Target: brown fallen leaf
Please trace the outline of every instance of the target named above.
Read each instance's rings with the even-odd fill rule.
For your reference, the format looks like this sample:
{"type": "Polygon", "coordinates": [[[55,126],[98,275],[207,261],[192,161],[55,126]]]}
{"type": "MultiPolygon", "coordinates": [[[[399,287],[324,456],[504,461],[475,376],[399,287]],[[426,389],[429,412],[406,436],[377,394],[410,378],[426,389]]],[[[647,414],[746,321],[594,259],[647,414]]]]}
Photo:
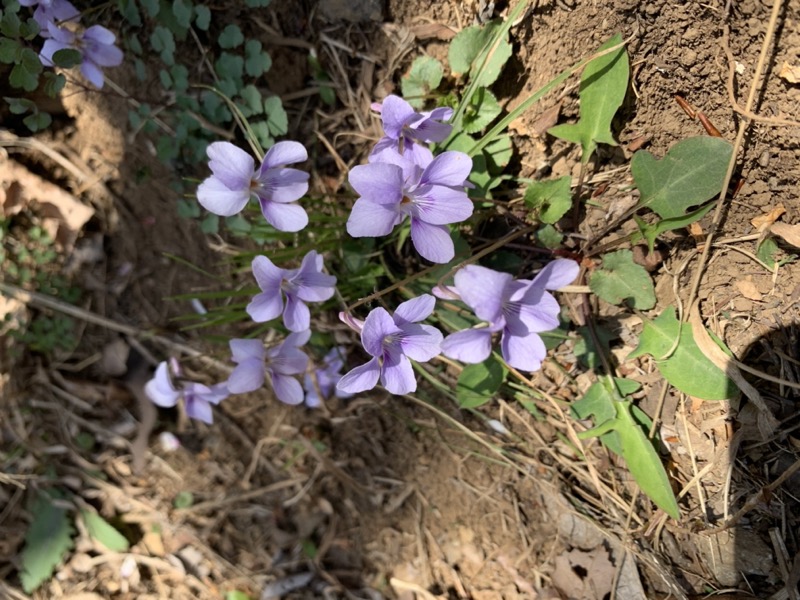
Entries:
{"type": "Polygon", "coordinates": [[[447,26],[437,23],[426,23],[413,26],[409,29],[418,40],[437,39],[443,41],[447,41],[455,37],[457,32],[447,26]]]}
{"type": "Polygon", "coordinates": [[[796,247],[800,248],[800,224],[791,225],[779,222],[775,222],[770,228],[771,233],[778,236],[788,243],[796,247]]]}
{"type": "Polygon", "coordinates": [[[761,301],[763,297],[752,280],[748,278],[736,281],[735,285],[744,298],[756,301],[761,301]]]}
{"type": "Polygon", "coordinates": [[[786,212],[785,208],[782,203],[774,207],[767,213],[756,217],[751,220],[751,224],[760,232],[771,225],[776,222],[778,218],[786,212]]]}
{"type": "Polygon", "coordinates": [[[793,84],[800,83],[800,66],[796,65],[791,65],[787,62],[785,60],[779,72],[778,76],[788,82],[793,84]]]}

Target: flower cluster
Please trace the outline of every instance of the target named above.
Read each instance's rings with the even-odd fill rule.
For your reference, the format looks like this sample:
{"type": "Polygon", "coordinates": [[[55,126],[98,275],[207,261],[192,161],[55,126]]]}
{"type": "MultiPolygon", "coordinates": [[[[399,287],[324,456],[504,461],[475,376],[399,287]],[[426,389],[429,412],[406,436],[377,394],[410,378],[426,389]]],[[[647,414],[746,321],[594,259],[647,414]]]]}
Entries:
{"type": "MultiPolygon", "coordinates": [[[[466,265],[455,274],[453,284],[401,303],[392,313],[381,306],[372,310],[363,321],[346,312],[339,318],[358,333],[369,360],[341,376],[346,361],[341,347],[332,348],[316,368],[309,368],[310,358],[303,349],[311,337],[311,313],[307,304],[327,301],[334,295],[337,278],[324,272],[323,256],[311,249],[297,268],[281,268],[265,255],[255,256],[250,267],[260,290],[245,307],[253,322],[264,323],[281,317],[289,335],[269,348],[259,339],[232,339],[229,346],[235,367],[227,381],[214,387],[185,382],[178,388],[169,380],[165,365],[160,365],[147,391],[158,405],[171,406],[183,397],[189,415],[210,423],[211,407],[227,395],[250,392],[268,384],[280,401],[290,405],[320,406],[327,397],[345,398],[381,385],[391,394],[407,394],[417,390],[413,362],[426,362],[441,354],[468,363],[480,363],[490,356],[494,333],[499,334],[502,353],[509,366],[530,372],[539,369],[547,351],[538,334],[558,327],[559,304],[549,292],[575,280],[579,265],[563,258],[549,263],[533,280],[521,279],[477,265],[466,265]],[[436,296],[463,301],[483,323],[445,337],[439,329],[423,323],[434,312],[436,296]]],[[[356,237],[387,235],[408,217],[412,242],[423,259],[445,264],[454,258],[454,246],[448,226],[467,220],[474,210],[466,191],[473,161],[464,153],[446,150],[435,157],[427,144],[444,141],[451,134],[449,107],[418,113],[400,97],[390,96],[374,108],[380,112],[385,133],[369,155],[368,163],[350,169],[349,182],[358,195],[345,226],[350,235],[356,237]]],[[[213,142],[207,149],[211,174],[196,191],[199,203],[216,215],[231,216],[243,210],[251,199],[257,199],[265,219],[279,231],[298,232],[308,224],[308,215],[297,202],[307,193],[309,174],[286,166],[308,160],[306,149],[296,141],[276,142],[257,167],[254,157],[229,142],[213,142]]]]}
{"type": "Polygon", "coordinates": [[[58,51],[68,49],[77,50],[81,56],[80,70],[86,79],[99,89],[104,86],[104,78],[101,68],[121,65],[123,52],[114,44],[116,37],[114,33],[102,26],[94,25],[87,28],[80,27],[79,22],[80,12],[67,0],[18,0],[21,6],[35,7],[33,18],[40,27],[39,35],[45,40],[39,56],[43,66],[55,66],[54,56],[58,51]]]}
{"type": "Polygon", "coordinates": [[[422,257],[434,263],[447,263],[454,258],[454,247],[448,225],[464,221],[472,215],[473,205],[466,192],[472,161],[468,155],[454,151],[445,152],[434,158],[426,143],[445,141],[451,131],[451,126],[441,122],[453,115],[450,108],[440,108],[430,112],[418,113],[404,100],[396,96],[388,96],[380,106],[375,106],[381,113],[385,136],[380,139],[370,155],[368,164],[355,167],[349,173],[350,183],[359,196],[347,222],[347,232],[354,237],[374,237],[387,235],[409,216],[413,245],[422,257]]]}

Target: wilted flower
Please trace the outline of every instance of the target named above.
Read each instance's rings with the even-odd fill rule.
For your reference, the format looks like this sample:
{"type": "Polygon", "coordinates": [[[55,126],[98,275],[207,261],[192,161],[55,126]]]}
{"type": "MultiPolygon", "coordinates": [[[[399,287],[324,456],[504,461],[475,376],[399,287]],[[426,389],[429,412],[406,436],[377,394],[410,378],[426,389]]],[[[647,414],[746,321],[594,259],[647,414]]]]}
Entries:
{"type": "Polygon", "coordinates": [[[168,363],[162,362],[158,365],[154,377],[145,384],[145,392],[152,402],[161,407],[174,407],[182,397],[186,413],[190,417],[211,424],[213,420],[211,405],[217,405],[230,394],[224,382],[210,387],[200,383],[185,381],[181,382],[179,387],[175,386],[170,377],[168,363]]]}
{"type": "Polygon", "coordinates": [[[434,308],[435,298],[428,294],[400,303],[392,317],[384,308],[377,308],[371,311],[364,322],[361,332],[362,345],[373,358],[365,364],[355,368],[342,377],[337,386],[339,390],[352,394],[372,389],[380,381],[391,394],[407,394],[416,390],[416,381],[410,359],[424,363],[441,353],[442,333],[433,326],[418,324],[430,315],[434,308]]]}
{"type": "Polygon", "coordinates": [[[304,257],[300,267],[296,269],[283,269],[276,267],[266,256],[257,256],[252,263],[252,270],[262,292],[254,297],[245,310],[255,322],[266,322],[275,318],[283,312],[284,324],[290,331],[299,332],[308,329],[310,325],[310,311],[304,302],[322,302],[332,297],[336,283],[336,277],[323,273],[323,258],[313,250],[304,257]],[[286,294],[286,306],[284,311],[283,294],[286,294]]]}
{"type": "Polygon", "coordinates": [[[56,26],[53,22],[48,22],[47,27],[50,37],[46,39],[40,53],[40,59],[45,66],[54,66],[53,55],[60,50],[73,49],[81,53],[82,59],[80,70],[89,82],[98,88],[102,88],[104,84],[104,78],[101,67],[111,67],[121,65],[123,58],[123,52],[114,45],[116,37],[114,33],[99,25],[92,26],[80,32],[75,32],[68,29],[56,26]]]}
{"type": "Polygon", "coordinates": [[[473,213],[473,205],[464,188],[472,166],[472,160],[464,153],[449,150],[436,157],[424,168],[397,155],[391,158],[394,162],[376,162],[354,167],[349,173],[349,181],[360,197],[354,205],[347,222],[347,232],[354,237],[375,237],[389,234],[408,215],[411,220],[411,239],[420,255],[434,263],[446,263],[454,257],[454,245],[447,225],[464,221],[473,213]]]}
{"type": "Polygon", "coordinates": [[[246,339],[234,339],[229,341],[233,362],[237,364],[227,382],[228,389],[235,394],[254,391],[263,385],[268,375],[274,392],[277,398],[286,404],[295,405],[302,403],[304,398],[302,386],[295,376],[305,372],[309,357],[299,349],[310,339],[311,332],[308,330],[303,332],[290,334],[278,345],[267,350],[260,340],[246,339]]]}
{"type": "MultiPolygon", "coordinates": [[[[546,348],[538,333],[552,330],[558,327],[558,316],[560,308],[556,300],[547,290],[554,290],[572,282],[578,274],[579,266],[574,260],[558,259],[548,264],[533,280],[514,280],[511,275],[476,265],[468,265],[456,273],[454,287],[446,289],[448,298],[454,293],[474,311],[475,315],[487,323],[486,327],[469,329],[451,334],[442,342],[442,351],[446,356],[467,363],[481,363],[491,354],[491,339],[494,332],[502,331],[501,349],[505,361],[512,367],[527,371],[537,371],[541,366],[541,361],[546,357],[546,348]]],[[[443,296],[440,290],[433,290],[437,295],[443,296]]]]}
{"type": "Polygon", "coordinates": [[[441,122],[450,118],[454,112],[451,108],[441,107],[428,112],[416,112],[408,102],[394,94],[385,98],[382,104],[374,104],[373,108],[381,113],[385,136],[377,142],[369,157],[369,162],[383,162],[388,154],[399,154],[421,166],[427,165],[432,158],[430,150],[421,143],[441,142],[449,136],[452,129],[450,125],[441,122]]]}
{"type": "Polygon", "coordinates": [[[353,395],[335,388],[342,376],[341,371],[344,366],[344,347],[339,346],[331,349],[323,359],[322,363],[312,374],[306,373],[304,380],[305,402],[308,407],[315,408],[320,406],[323,399],[328,399],[334,394],[341,399],[349,398],[353,395]]]}
{"type": "Polygon", "coordinates": [[[260,166],[256,170],[253,157],[233,144],[226,142],[214,142],[207,147],[207,154],[210,159],[209,166],[213,174],[200,184],[197,191],[197,198],[201,205],[212,213],[222,216],[231,216],[240,212],[254,195],[258,200],[265,219],[278,230],[288,232],[300,231],[308,224],[308,217],[304,209],[294,203],[308,191],[308,173],[292,168],[288,168],[284,165],[308,160],[307,150],[299,142],[285,141],[274,144],[266,154],[260,166]]]}

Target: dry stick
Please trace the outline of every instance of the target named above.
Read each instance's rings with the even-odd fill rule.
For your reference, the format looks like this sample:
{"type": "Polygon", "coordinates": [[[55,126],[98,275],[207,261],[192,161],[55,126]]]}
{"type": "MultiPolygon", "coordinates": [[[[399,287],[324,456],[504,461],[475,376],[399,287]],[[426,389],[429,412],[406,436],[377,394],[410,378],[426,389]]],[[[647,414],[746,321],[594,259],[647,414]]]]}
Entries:
{"type": "Polygon", "coordinates": [[[232,368],[217,360],[212,358],[189,346],[173,341],[168,338],[105,318],[97,314],[64,302],[53,297],[36,292],[30,292],[9,284],[0,282],[0,294],[40,308],[47,308],[89,323],[136,338],[147,339],[163,346],[174,352],[195,358],[223,373],[230,374],[232,368]]]}

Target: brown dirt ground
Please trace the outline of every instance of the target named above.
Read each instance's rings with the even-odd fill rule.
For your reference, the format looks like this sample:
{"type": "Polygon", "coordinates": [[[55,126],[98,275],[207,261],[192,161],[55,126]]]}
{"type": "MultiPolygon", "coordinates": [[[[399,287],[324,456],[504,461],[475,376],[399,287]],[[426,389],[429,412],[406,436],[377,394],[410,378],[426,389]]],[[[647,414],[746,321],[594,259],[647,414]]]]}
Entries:
{"type": "MultiPolygon", "coordinates": [[[[98,353],[120,333],[87,322],[78,349],[44,364],[38,357],[3,358],[0,493],[0,597],[22,598],[16,573],[26,525],[26,490],[45,484],[45,470],[108,517],[127,524],[138,569],[127,579],[119,575],[124,556],[98,548],[83,531],[70,558],[35,598],[219,598],[234,587],[259,598],[266,586],[282,584],[288,598],[512,599],[517,598],[608,598],[615,583],[617,598],[687,598],[726,589],[729,598],[792,598],[798,576],[798,476],[760,497],[758,492],[797,462],[795,391],[782,385],[758,383],[781,425],[769,439],[759,435],[751,405],[699,403],[668,390],[661,411],[667,464],[676,483],[687,486],[680,523],[668,522],[635,494],[627,473],[594,444],[586,461],[577,460],[569,441],[575,433],[562,411],[594,378],[578,367],[567,343],[532,381],[547,397],[536,418],[518,405],[498,401],[476,416],[424,402],[379,395],[330,404],[322,411],[286,408],[262,393],[223,402],[213,428],[160,417],[142,472],[133,473],[130,456],[140,414],[135,396],[101,367],[98,353]],[[184,446],[166,453],[155,433],[176,430],[184,446]],[[726,531],[715,530],[750,499],[749,510],[726,531]],[[174,509],[175,496],[189,490],[195,497],[191,508],[174,509]],[[84,430],[97,440],[88,451],[74,440],[84,430]],[[484,418],[501,420],[509,435],[493,433],[484,418]]],[[[684,114],[672,98],[680,93],[733,141],[740,118],[728,100],[723,3],[538,1],[513,30],[515,57],[496,90],[507,110],[618,31],[631,40],[632,89],[618,119],[619,148],[602,148],[590,166],[587,189],[597,203],[564,229],[590,238],[630,206],[630,146],[636,142],[659,156],[680,139],[704,133],[701,125],[684,114]]],[[[207,279],[163,257],[169,252],[215,272],[224,272],[221,240],[206,240],[194,222],[178,219],[166,169],[155,161],[145,141],[125,132],[126,101],[114,95],[75,94],[64,96],[67,125],[45,142],[76,165],[84,180],[33,150],[13,150],[10,158],[69,191],[95,210],[75,248],[101,244],[74,276],[86,293],[80,307],[128,328],[157,329],[175,343],[204,345],[199,334],[178,332],[168,319],[188,312],[186,304],[165,297],[211,286],[207,279]],[[145,165],[152,175],[144,183],[136,176],[145,165]]],[[[727,211],[700,288],[701,314],[739,358],[778,377],[797,382],[800,263],[791,263],[772,274],[753,261],[752,219],[783,203],[786,223],[798,222],[799,129],[759,122],[750,128],[738,161],[744,184],[727,211]]],[[[382,23],[323,22],[312,2],[266,9],[266,19],[283,37],[313,43],[334,79],[339,102],[334,110],[301,98],[286,103],[299,139],[329,141],[338,161],[320,156],[313,166],[316,192],[336,194],[347,184],[335,164],[357,165],[378,133],[368,103],[394,91],[400,74],[420,52],[444,58],[449,35],[472,22],[475,8],[466,3],[391,0],[382,23]]],[[[522,177],[579,174],[577,149],[538,133],[548,111],[559,104],[562,121],[578,114],[575,86],[555,92],[514,124],[515,164],[522,177]]],[[[800,89],[777,76],[783,62],[800,63],[800,5],[784,1],[755,113],[768,118],[799,119],[800,89]]],[[[756,0],[742,0],[730,15],[730,50],[741,65],[734,92],[743,105],[766,29],[770,6],[756,0]]],[[[697,264],[698,244],[685,233],[674,232],[664,242],[665,259],[654,270],[661,308],[686,295],[697,264]]],[[[307,84],[304,48],[262,40],[276,62],[267,82],[278,94],[294,94],[307,84]]],[[[625,357],[641,328],[641,317],[600,304],[596,319],[616,328],[615,357],[625,357]]],[[[648,360],[623,364],[625,375],[644,383],[639,405],[653,415],[664,384],[648,360]]],[[[219,376],[197,361],[195,373],[211,382],[219,376]]],[[[159,360],[171,348],[148,343],[159,360]]],[[[602,241],[614,239],[629,226],[623,222],[602,241]]]]}

